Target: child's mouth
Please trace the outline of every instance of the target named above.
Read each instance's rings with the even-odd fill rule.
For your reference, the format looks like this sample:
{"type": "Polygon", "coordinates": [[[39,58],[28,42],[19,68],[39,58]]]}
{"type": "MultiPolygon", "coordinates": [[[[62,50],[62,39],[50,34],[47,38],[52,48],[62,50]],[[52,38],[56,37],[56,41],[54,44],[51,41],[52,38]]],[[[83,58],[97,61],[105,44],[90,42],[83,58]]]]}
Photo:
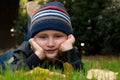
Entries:
{"type": "Polygon", "coordinates": [[[55,50],[46,50],[45,53],[47,53],[51,54],[55,52],[55,50]]]}

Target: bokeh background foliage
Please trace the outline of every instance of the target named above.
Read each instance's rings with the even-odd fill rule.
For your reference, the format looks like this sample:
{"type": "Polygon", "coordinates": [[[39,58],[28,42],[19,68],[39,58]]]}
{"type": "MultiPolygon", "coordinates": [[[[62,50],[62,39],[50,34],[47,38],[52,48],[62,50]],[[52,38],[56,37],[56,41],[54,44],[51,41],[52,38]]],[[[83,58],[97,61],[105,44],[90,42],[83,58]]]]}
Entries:
{"type": "MultiPolygon", "coordinates": [[[[81,53],[85,55],[98,54],[105,54],[103,55],[109,54],[120,55],[120,26],[119,28],[120,22],[120,1],[116,0],[78,0],[32,0],[39,4],[43,4],[47,2],[55,1],[59,1],[64,4],[66,8],[70,15],[74,32],[74,34],[76,38],[76,42],[75,44],[78,48],[81,53]]],[[[28,27],[26,11],[25,10],[25,6],[24,4],[29,1],[27,0],[20,0],[19,11],[19,16],[17,20],[15,21],[15,25],[13,26],[15,29],[17,34],[15,35],[16,37],[16,44],[19,45],[23,42],[22,41],[26,39],[25,35],[28,27]]]]}

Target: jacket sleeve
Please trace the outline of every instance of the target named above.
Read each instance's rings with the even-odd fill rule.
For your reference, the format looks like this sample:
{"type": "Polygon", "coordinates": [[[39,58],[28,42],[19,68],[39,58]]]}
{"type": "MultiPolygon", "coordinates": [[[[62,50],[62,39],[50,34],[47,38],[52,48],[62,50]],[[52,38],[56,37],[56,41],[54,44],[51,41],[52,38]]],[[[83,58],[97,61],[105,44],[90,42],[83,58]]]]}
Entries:
{"type": "Polygon", "coordinates": [[[66,51],[62,53],[62,61],[71,63],[74,68],[74,69],[78,70],[83,69],[83,63],[81,59],[81,56],[79,52],[76,48],[73,48],[73,49],[66,51]]]}
{"type": "Polygon", "coordinates": [[[20,47],[15,51],[13,56],[14,60],[13,61],[10,65],[10,67],[12,70],[16,70],[24,68],[27,68],[32,69],[34,67],[38,66],[42,61],[38,58],[36,54],[34,54],[31,50],[30,52],[28,48],[28,51],[23,50],[26,49],[27,50],[26,46],[25,48],[24,45],[20,45],[23,47],[21,48],[20,47]],[[21,49],[23,48],[24,46],[24,49],[21,49]]]}

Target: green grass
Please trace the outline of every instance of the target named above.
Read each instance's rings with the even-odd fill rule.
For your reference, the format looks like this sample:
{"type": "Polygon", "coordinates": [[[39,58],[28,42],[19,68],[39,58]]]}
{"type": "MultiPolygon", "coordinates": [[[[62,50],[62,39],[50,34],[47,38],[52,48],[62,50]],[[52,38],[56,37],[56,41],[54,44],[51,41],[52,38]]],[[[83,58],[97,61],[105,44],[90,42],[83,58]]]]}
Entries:
{"type": "MultiPolygon", "coordinates": [[[[115,57],[109,56],[105,57],[107,56],[89,56],[87,57],[83,56],[82,59],[84,63],[85,73],[85,75],[82,71],[80,72],[74,71],[70,71],[67,73],[66,74],[66,80],[87,80],[86,77],[86,72],[90,69],[92,69],[97,68],[110,70],[114,72],[118,72],[117,80],[120,80],[120,57],[115,57]]],[[[27,72],[21,72],[17,73],[13,72],[9,69],[7,70],[6,70],[4,74],[0,76],[0,80],[13,80],[11,79],[18,80],[46,80],[46,76],[47,77],[51,78],[51,80],[64,80],[59,76],[57,75],[56,77],[56,75],[51,77],[51,76],[46,75],[48,74],[40,73],[29,75],[25,73],[27,72]]],[[[54,70],[54,72],[56,72],[60,73],[62,72],[58,70],[54,70]]]]}

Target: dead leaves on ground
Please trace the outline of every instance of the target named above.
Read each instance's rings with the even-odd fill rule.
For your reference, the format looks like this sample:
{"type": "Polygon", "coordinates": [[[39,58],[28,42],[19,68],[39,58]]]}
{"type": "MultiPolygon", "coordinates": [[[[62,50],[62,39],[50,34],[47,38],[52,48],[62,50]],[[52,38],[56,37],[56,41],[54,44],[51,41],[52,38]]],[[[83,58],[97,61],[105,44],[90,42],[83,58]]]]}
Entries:
{"type": "Polygon", "coordinates": [[[37,67],[32,70],[28,72],[27,71],[27,75],[32,76],[30,77],[37,75],[36,80],[53,80],[53,78],[58,77],[60,78],[58,79],[65,80],[66,79],[66,75],[58,72],[54,72],[49,70],[50,69],[39,68],[41,67],[37,67]]]}
{"type": "Polygon", "coordinates": [[[63,65],[65,70],[64,74],[60,72],[56,71],[50,71],[49,69],[45,69],[40,67],[35,67],[34,69],[27,72],[23,71],[17,71],[15,72],[19,75],[20,74],[24,74],[30,77],[32,77],[36,76],[36,80],[53,80],[55,78],[59,78],[59,80],[66,80],[66,76],[69,75],[72,70],[73,70],[72,65],[67,62],[63,63],[63,65]]]}

